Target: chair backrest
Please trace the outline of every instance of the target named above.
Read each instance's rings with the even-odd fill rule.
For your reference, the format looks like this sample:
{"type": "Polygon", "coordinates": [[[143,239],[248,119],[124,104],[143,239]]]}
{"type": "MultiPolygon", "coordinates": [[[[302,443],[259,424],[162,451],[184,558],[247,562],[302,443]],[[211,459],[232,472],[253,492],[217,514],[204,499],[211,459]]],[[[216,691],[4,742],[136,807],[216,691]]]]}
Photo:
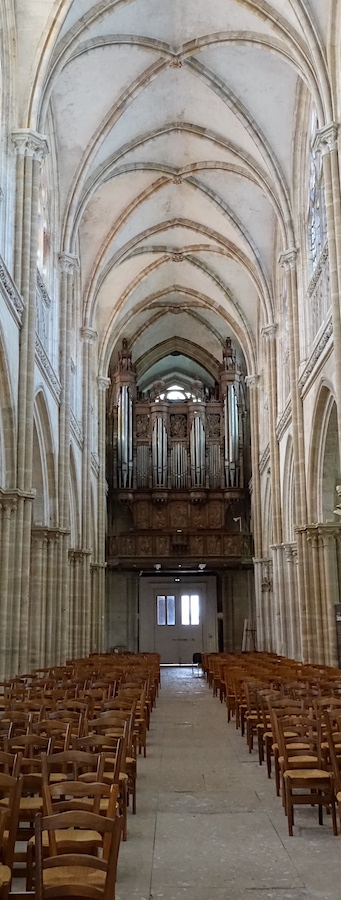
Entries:
{"type": "Polygon", "coordinates": [[[125,772],[126,749],[126,745],[121,737],[116,737],[108,735],[98,734],[92,734],[88,736],[77,740],[77,746],[91,749],[95,752],[103,754],[104,758],[104,768],[106,775],[110,772],[110,778],[114,783],[118,783],[120,772],[125,772]]]}
{"type": "Polygon", "coordinates": [[[8,836],[3,848],[2,855],[3,861],[12,871],[14,856],[15,844],[17,833],[19,817],[19,808],[23,787],[24,779],[22,775],[15,776],[7,775],[4,773],[0,773],[0,795],[4,798],[8,798],[8,809],[7,807],[8,817],[7,821],[8,827],[8,836]]]}
{"type": "Polygon", "coordinates": [[[327,736],[330,758],[332,766],[335,784],[335,789],[336,793],[341,792],[341,749],[341,715],[339,710],[335,711],[336,710],[323,709],[323,718],[326,725],[327,736]]]}
{"type": "Polygon", "coordinates": [[[43,783],[43,805],[44,815],[51,815],[69,810],[80,809],[100,814],[100,803],[102,799],[108,800],[108,804],[106,813],[110,818],[114,818],[116,814],[116,805],[118,794],[118,786],[114,784],[110,785],[102,782],[86,782],[78,780],[51,784],[43,783]]]}
{"type": "Polygon", "coordinates": [[[70,749],[49,755],[42,753],[42,773],[44,782],[49,782],[51,774],[56,773],[60,773],[66,777],[70,777],[74,780],[78,780],[81,775],[85,774],[91,774],[91,780],[96,781],[100,781],[104,770],[104,756],[98,751],[93,752],[88,749],[71,748],[70,749]]]}
{"type": "Polygon", "coordinates": [[[99,897],[103,900],[112,900],[115,894],[115,886],[118,854],[120,842],[121,826],[119,816],[114,819],[79,810],[73,810],[46,817],[37,814],[35,821],[36,880],[35,896],[37,900],[46,900],[47,895],[44,890],[44,872],[49,869],[53,869],[57,877],[58,889],[54,895],[59,897],[77,895],[77,888],[84,900],[92,900],[99,897]],[[80,853],[68,853],[64,852],[58,856],[56,851],[55,832],[71,828],[84,829],[98,832],[103,835],[103,858],[80,853]],[[89,876],[89,868],[105,872],[105,879],[102,892],[99,888],[93,888],[89,876]],[[42,845],[42,833],[46,831],[49,837],[50,855],[44,859],[42,845]],[[70,873],[76,869],[76,880],[71,878],[70,873]]]}

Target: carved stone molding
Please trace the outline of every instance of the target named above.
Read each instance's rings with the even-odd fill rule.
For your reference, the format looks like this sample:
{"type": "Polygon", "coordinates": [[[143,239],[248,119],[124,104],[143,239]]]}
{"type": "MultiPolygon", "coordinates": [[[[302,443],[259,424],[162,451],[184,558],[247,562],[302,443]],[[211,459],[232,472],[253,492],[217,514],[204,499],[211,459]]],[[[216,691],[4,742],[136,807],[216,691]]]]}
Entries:
{"type": "Polygon", "coordinates": [[[41,298],[46,306],[50,309],[51,303],[51,299],[46,287],[43,278],[38,268],[37,270],[37,289],[41,298]]]}
{"type": "Polygon", "coordinates": [[[81,340],[85,343],[94,344],[98,337],[98,332],[94,330],[89,327],[82,327],[80,330],[80,334],[81,340]]]}
{"type": "Polygon", "coordinates": [[[282,267],[287,271],[296,267],[297,258],[298,250],[293,247],[282,252],[279,257],[279,262],[282,267]]]}
{"type": "Polygon", "coordinates": [[[300,378],[299,379],[299,386],[301,394],[310,376],[321,357],[325,348],[333,334],[333,326],[332,319],[330,318],[308,361],[300,378]]]}
{"type": "Polygon", "coordinates": [[[56,374],[38,335],[36,333],[35,340],[35,354],[37,363],[45,380],[58,403],[60,402],[61,390],[61,385],[57,375],[56,374]]]}
{"type": "Polygon", "coordinates": [[[282,439],[285,432],[289,426],[291,422],[292,417],[291,400],[290,400],[281,416],[278,421],[276,428],[276,435],[278,442],[282,439]]]}
{"type": "Polygon", "coordinates": [[[261,331],[263,336],[268,339],[274,339],[276,336],[278,328],[278,325],[274,323],[262,327],[261,331]]]}
{"type": "Polygon", "coordinates": [[[328,243],[326,243],[323,248],[307,290],[308,297],[311,297],[315,289],[320,277],[323,270],[328,260],[329,256],[329,252],[328,243]]]}
{"type": "Polygon", "coordinates": [[[29,157],[40,163],[49,152],[49,146],[46,136],[40,134],[30,129],[20,129],[13,132],[11,136],[17,155],[29,157]]]}
{"type": "Polygon", "coordinates": [[[295,562],[297,562],[297,546],[296,542],[292,542],[288,543],[283,543],[283,548],[285,552],[286,559],[288,563],[295,562]]]}
{"type": "Polygon", "coordinates": [[[313,145],[313,151],[317,153],[326,154],[337,148],[338,126],[335,122],[332,122],[317,130],[313,145]]]}
{"type": "Polygon", "coordinates": [[[111,379],[107,377],[101,376],[100,375],[97,379],[97,383],[99,391],[102,392],[108,390],[111,384],[111,379]]]}
{"type": "Polygon", "coordinates": [[[98,478],[99,474],[99,462],[97,454],[96,455],[93,451],[91,454],[91,467],[93,471],[97,478],[98,478]]]}
{"type": "Polygon", "coordinates": [[[21,296],[1,257],[0,258],[0,292],[5,301],[8,308],[17,325],[21,325],[22,320],[25,307],[25,302],[21,296]]]}
{"type": "Polygon", "coordinates": [[[267,446],[260,457],[259,466],[259,471],[261,475],[264,474],[270,463],[270,449],[268,444],[267,446]]]}
{"type": "Polygon", "coordinates": [[[58,256],[59,269],[61,273],[65,273],[69,275],[73,275],[75,271],[79,268],[79,262],[78,258],[74,255],[63,251],[58,256]]]}
{"type": "Polygon", "coordinates": [[[83,447],[83,443],[84,439],[82,426],[81,425],[76,418],[72,410],[70,410],[70,424],[71,430],[81,450],[83,447]]]}
{"type": "Polygon", "coordinates": [[[252,374],[250,375],[245,377],[245,381],[250,390],[254,390],[259,387],[260,378],[258,374],[252,374]]]}

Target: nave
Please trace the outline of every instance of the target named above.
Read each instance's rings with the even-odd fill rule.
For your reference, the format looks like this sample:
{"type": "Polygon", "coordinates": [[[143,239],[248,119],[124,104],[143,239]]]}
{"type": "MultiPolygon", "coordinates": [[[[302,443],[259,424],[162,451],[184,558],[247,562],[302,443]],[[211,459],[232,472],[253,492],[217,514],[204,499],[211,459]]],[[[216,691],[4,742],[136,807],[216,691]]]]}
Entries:
{"type": "Polygon", "coordinates": [[[128,817],[128,841],[122,844],[119,858],[116,900],[253,900],[340,900],[340,835],[334,838],[329,816],[325,816],[323,828],[318,825],[316,810],[304,807],[295,812],[294,837],[288,837],[287,822],[280,800],[275,793],[274,779],[268,781],[265,766],[259,767],[256,747],[251,755],[233,720],[227,726],[226,707],[213,697],[205,680],[190,668],[162,667],[161,688],[148,735],[147,759],[138,759],[138,815],[128,817]]]}

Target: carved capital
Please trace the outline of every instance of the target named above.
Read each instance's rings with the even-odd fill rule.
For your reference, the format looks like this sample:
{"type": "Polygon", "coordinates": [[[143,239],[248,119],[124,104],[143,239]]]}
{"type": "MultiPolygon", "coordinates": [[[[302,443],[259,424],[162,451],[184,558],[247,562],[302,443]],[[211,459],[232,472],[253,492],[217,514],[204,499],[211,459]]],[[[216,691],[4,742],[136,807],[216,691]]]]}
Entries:
{"type": "Polygon", "coordinates": [[[296,266],[297,256],[298,252],[297,248],[292,247],[282,252],[279,257],[279,262],[282,267],[287,271],[295,268],[296,266]]]}
{"type": "Polygon", "coordinates": [[[284,549],[287,562],[296,562],[297,560],[297,547],[296,543],[287,543],[282,545],[284,549]]]}
{"type": "Polygon", "coordinates": [[[97,381],[98,388],[100,392],[104,392],[109,389],[109,388],[111,384],[111,379],[103,376],[98,376],[97,381]]]}
{"type": "Polygon", "coordinates": [[[88,327],[84,327],[80,329],[80,335],[83,342],[86,343],[92,344],[96,341],[98,337],[98,333],[94,330],[88,327]]]}
{"type": "Polygon", "coordinates": [[[58,256],[59,268],[61,273],[65,273],[69,275],[73,275],[75,271],[79,268],[79,262],[78,258],[74,255],[63,251],[58,256]]]}
{"type": "Polygon", "coordinates": [[[262,335],[269,340],[271,339],[275,339],[277,332],[278,328],[277,324],[273,323],[274,324],[269,324],[265,326],[261,329],[262,335]]]}
{"type": "Polygon", "coordinates": [[[337,147],[338,126],[335,122],[331,122],[322,128],[317,130],[313,145],[313,151],[317,153],[321,153],[322,156],[338,148],[337,147]]]}
{"type": "Polygon", "coordinates": [[[30,129],[20,129],[13,132],[11,136],[17,155],[20,156],[30,157],[40,163],[49,152],[48,142],[46,137],[30,129]]]}
{"type": "Polygon", "coordinates": [[[254,390],[259,387],[259,382],[260,380],[259,375],[255,374],[251,374],[253,375],[246,376],[245,381],[248,386],[250,390],[254,390]]]}

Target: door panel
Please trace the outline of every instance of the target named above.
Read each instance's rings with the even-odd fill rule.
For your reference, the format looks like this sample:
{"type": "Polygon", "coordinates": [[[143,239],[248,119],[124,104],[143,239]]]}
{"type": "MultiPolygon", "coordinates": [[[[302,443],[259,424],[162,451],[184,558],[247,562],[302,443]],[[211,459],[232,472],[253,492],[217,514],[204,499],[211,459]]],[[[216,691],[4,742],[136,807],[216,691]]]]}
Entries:
{"type": "Polygon", "coordinates": [[[161,654],[161,664],[188,664],[192,662],[193,653],[203,651],[203,624],[205,612],[205,594],[204,585],[197,585],[193,584],[174,590],[174,584],[162,584],[162,591],[156,591],[154,595],[154,649],[161,654]]]}

